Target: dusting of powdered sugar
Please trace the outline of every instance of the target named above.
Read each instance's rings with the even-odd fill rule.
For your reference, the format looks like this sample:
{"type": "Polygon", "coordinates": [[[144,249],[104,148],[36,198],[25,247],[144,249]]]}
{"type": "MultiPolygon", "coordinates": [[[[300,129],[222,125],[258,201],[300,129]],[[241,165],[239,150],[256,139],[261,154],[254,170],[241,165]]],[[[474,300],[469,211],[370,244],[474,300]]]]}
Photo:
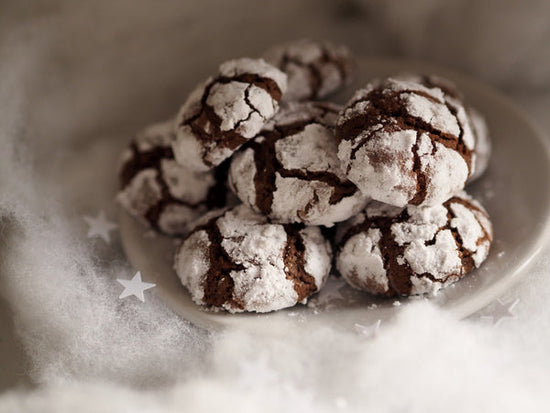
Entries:
{"type": "Polygon", "coordinates": [[[198,304],[203,304],[204,290],[202,286],[211,264],[208,253],[211,242],[205,230],[196,231],[189,235],[179,249],[174,261],[174,268],[182,283],[189,291],[194,302],[198,304]]]}
{"type": "Polygon", "coordinates": [[[166,121],[153,124],[147,127],[136,135],[135,144],[140,152],[145,152],[158,147],[170,148],[174,135],[174,119],[170,119],[166,121]]]}
{"type": "Polygon", "coordinates": [[[358,186],[360,190],[374,199],[400,207],[410,204],[428,206],[442,202],[464,187],[475,154],[472,150],[474,138],[464,109],[458,100],[447,96],[440,88],[426,86],[413,79],[390,79],[375,81],[356,93],[343,110],[337,122],[336,132],[339,139],[338,156],[348,178],[358,186]]]}
{"type": "Polygon", "coordinates": [[[286,102],[321,99],[338,90],[351,82],[355,64],[349,49],[342,45],[336,45],[326,42],[318,42],[308,39],[299,40],[275,46],[263,54],[265,59],[285,72],[288,76],[288,88],[282,99],[286,102]]]}
{"type": "Polygon", "coordinates": [[[129,184],[118,193],[116,199],[119,204],[145,225],[150,225],[145,216],[147,211],[161,200],[162,195],[160,186],[157,180],[158,172],[153,169],[147,169],[140,172],[133,178],[129,184]]]}
{"type": "Polygon", "coordinates": [[[345,244],[339,253],[337,264],[337,269],[345,280],[353,287],[360,290],[364,290],[379,294],[383,294],[388,291],[388,280],[381,251],[379,245],[381,234],[380,230],[372,228],[365,232],[361,232],[351,237],[345,244]]]}
{"type": "MultiPolygon", "coordinates": [[[[229,276],[232,281],[231,297],[219,306],[230,312],[250,311],[259,312],[268,312],[295,305],[299,298],[293,278],[288,276],[285,261],[286,250],[289,242],[289,234],[283,225],[270,223],[266,217],[251,210],[243,204],[232,209],[216,211],[201,220],[196,229],[182,244],[176,258],[176,269],[183,283],[189,290],[195,302],[202,304],[212,304],[204,301],[205,291],[205,281],[207,277],[221,278],[229,276]],[[210,242],[217,242],[233,269],[226,275],[222,269],[216,272],[216,262],[210,261],[215,258],[208,255],[208,245],[205,249],[205,239],[210,242]],[[209,234],[213,231],[219,233],[220,240],[213,241],[209,234]],[[209,225],[215,225],[215,230],[209,229],[209,225]]],[[[316,227],[307,227],[300,232],[305,249],[304,255],[305,259],[304,269],[315,281],[316,287],[314,292],[321,288],[329,274],[331,258],[330,246],[316,227]]]]}
{"type": "MultiPolygon", "coordinates": [[[[380,130],[354,150],[355,156],[351,156],[353,143],[345,140],[340,143],[338,155],[342,162],[342,167],[347,173],[347,177],[359,187],[362,192],[377,200],[397,206],[405,206],[415,195],[417,188],[417,180],[416,175],[413,171],[413,147],[416,141],[417,133],[413,130],[408,129],[394,132],[380,130]]],[[[362,133],[357,137],[357,141],[361,141],[371,134],[371,129],[362,133]]]]}
{"type": "Polygon", "coordinates": [[[461,278],[475,267],[479,267],[487,256],[492,239],[492,228],[486,212],[481,205],[464,192],[460,192],[445,203],[430,207],[415,207],[397,208],[375,201],[370,202],[360,218],[356,217],[348,222],[340,225],[338,237],[339,249],[336,262],[339,272],[352,286],[375,294],[396,295],[432,294],[461,278]],[[408,289],[403,286],[409,285],[408,289]]]}
{"type": "Polygon", "coordinates": [[[277,222],[289,223],[300,222],[312,225],[329,225],[345,220],[362,209],[368,200],[344,175],[337,154],[337,146],[332,127],[335,121],[339,107],[332,105],[308,102],[287,104],[264,129],[262,134],[250,147],[235,155],[230,168],[229,179],[232,187],[241,200],[252,208],[265,214],[277,222]],[[265,196],[264,191],[269,191],[270,200],[269,209],[263,208],[259,205],[265,199],[258,199],[257,195],[265,196]],[[265,169],[264,164],[269,164],[273,169],[265,169]]]}
{"type": "Polygon", "coordinates": [[[215,179],[212,173],[198,173],[181,166],[173,159],[162,159],[161,164],[162,179],[165,181],[171,195],[175,198],[190,204],[198,204],[205,201],[208,195],[209,190],[215,183],[215,179]]]}
{"type": "Polygon", "coordinates": [[[173,143],[175,158],[180,164],[198,171],[205,171],[219,164],[226,159],[247,140],[255,136],[278,109],[278,103],[287,86],[285,73],[261,59],[240,58],[226,62],[220,65],[218,75],[210,78],[195,88],[181,108],[177,117],[176,130],[176,137],[173,143]]]}
{"type": "Polygon", "coordinates": [[[126,181],[115,199],[131,214],[144,224],[170,235],[185,235],[191,222],[206,212],[209,193],[217,183],[213,172],[199,173],[179,165],[174,159],[171,149],[171,142],[174,136],[173,125],[173,120],[158,123],[146,128],[136,135],[130,146],[124,153],[121,164],[121,175],[126,181]]]}
{"type": "Polygon", "coordinates": [[[329,241],[324,238],[320,231],[315,227],[309,226],[299,231],[305,247],[305,252],[304,256],[305,260],[305,271],[314,278],[317,290],[320,290],[325,284],[331,269],[332,248],[329,241]]]}
{"type": "Polygon", "coordinates": [[[488,126],[482,114],[477,110],[469,106],[467,110],[470,118],[475,139],[475,151],[476,155],[474,173],[470,176],[469,181],[470,182],[480,177],[484,173],[488,166],[491,153],[491,141],[488,126]]]}

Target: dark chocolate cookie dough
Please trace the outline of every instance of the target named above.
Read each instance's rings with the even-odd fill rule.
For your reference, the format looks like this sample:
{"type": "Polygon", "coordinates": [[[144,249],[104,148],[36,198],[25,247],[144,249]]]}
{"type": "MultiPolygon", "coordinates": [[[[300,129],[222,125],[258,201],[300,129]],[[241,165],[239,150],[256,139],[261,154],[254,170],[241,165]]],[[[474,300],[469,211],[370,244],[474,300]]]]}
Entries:
{"type": "Polygon", "coordinates": [[[418,294],[433,293],[461,278],[480,265],[487,257],[492,239],[492,225],[484,208],[465,193],[461,192],[439,205],[428,207],[409,206],[405,208],[394,207],[375,201],[370,202],[363,213],[340,225],[338,231],[337,268],[341,275],[355,288],[378,295],[389,296],[404,296],[418,294]]]}
{"type": "Polygon", "coordinates": [[[410,204],[427,206],[441,203],[457,192],[463,189],[472,169],[475,141],[465,109],[458,101],[450,102],[445,93],[438,87],[428,87],[415,81],[399,80],[390,78],[382,82],[376,82],[357,92],[349,102],[338,120],[335,134],[339,140],[338,155],[345,173],[364,193],[376,200],[400,207],[410,204]]]}
{"type": "Polygon", "coordinates": [[[186,169],[175,162],[171,146],[173,135],[173,119],[166,122],[155,124],[138,133],[124,153],[120,173],[120,191],[117,196],[117,201],[131,214],[144,224],[160,232],[170,235],[182,236],[186,234],[190,223],[211,209],[225,206],[228,192],[225,184],[228,166],[223,165],[214,170],[204,173],[199,173],[186,169]]]}
{"type": "Polygon", "coordinates": [[[177,135],[173,145],[176,160],[182,165],[198,171],[205,171],[219,164],[232,155],[235,150],[259,132],[267,120],[276,113],[281,96],[286,90],[286,74],[261,59],[242,58],[222,63],[217,76],[209,79],[194,90],[182,107],[177,118],[177,135]]]}
{"type": "Polygon", "coordinates": [[[336,222],[345,220],[365,207],[367,199],[342,173],[337,155],[337,146],[333,131],[334,124],[340,108],[332,104],[313,102],[298,103],[292,102],[282,107],[278,113],[264,128],[257,138],[250,142],[232,158],[229,177],[230,185],[241,200],[255,210],[269,217],[274,221],[283,223],[300,222],[308,224],[329,226],[336,222]]]}
{"type": "Polygon", "coordinates": [[[268,312],[292,306],[299,302],[305,303],[310,295],[316,292],[323,286],[330,271],[331,253],[330,245],[323,237],[318,227],[308,227],[297,224],[274,224],[269,222],[267,218],[254,212],[243,204],[232,209],[213,211],[205,216],[183,242],[176,256],[175,269],[183,284],[189,291],[193,300],[198,304],[231,312],[253,311],[258,312],[268,312]]]}

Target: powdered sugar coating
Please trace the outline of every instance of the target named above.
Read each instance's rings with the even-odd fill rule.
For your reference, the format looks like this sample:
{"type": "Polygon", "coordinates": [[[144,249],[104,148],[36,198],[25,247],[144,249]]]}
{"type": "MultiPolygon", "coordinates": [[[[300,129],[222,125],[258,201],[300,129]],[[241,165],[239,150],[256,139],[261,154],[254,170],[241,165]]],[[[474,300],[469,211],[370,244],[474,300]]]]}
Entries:
{"type": "Polygon", "coordinates": [[[259,132],[267,120],[273,116],[278,109],[278,103],[286,89],[286,75],[275,67],[260,59],[241,58],[229,61],[222,64],[216,77],[209,78],[195,89],[182,106],[177,117],[176,137],[172,143],[176,160],[182,165],[198,171],[206,171],[227,159],[240,146],[259,132]]]}
{"type": "Polygon", "coordinates": [[[485,210],[474,200],[465,193],[461,192],[442,204],[429,207],[408,206],[404,208],[391,207],[373,200],[361,215],[341,225],[338,237],[337,268],[344,278],[355,288],[379,295],[391,296],[400,295],[431,294],[461,278],[475,268],[479,267],[486,258],[492,241],[492,227],[485,210]]]}
{"type": "Polygon", "coordinates": [[[377,81],[358,91],[343,110],[337,122],[336,135],[339,140],[338,155],[347,177],[359,187],[361,191],[379,201],[401,207],[408,204],[423,206],[437,205],[463,189],[471,171],[475,140],[465,110],[458,100],[447,95],[439,88],[423,84],[411,79],[389,79],[377,81]]]}
{"type": "Polygon", "coordinates": [[[131,214],[144,224],[165,234],[182,236],[186,234],[192,222],[206,212],[209,207],[223,205],[225,201],[225,190],[222,176],[216,176],[214,172],[198,173],[181,166],[174,159],[171,147],[173,136],[173,120],[150,126],[138,134],[123,154],[121,170],[121,188],[116,200],[131,214]]]}
{"type": "Polygon", "coordinates": [[[492,150],[489,129],[487,124],[482,114],[470,105],[467,109],[476,141],[475,151],[476,153],[474,173],[469,177],[469,182],[472,182],[484,174],[488,166],[492,150]]]}
{"type": "Polygon", "coordinates": [[[337,91],[350,83],[352,79],[355,67],[355,62],[348,48],[342,45],[335,45],[328,42],[318,42],[306,39],[291,42],[273,47],[263,55],[266,60],[282,70],[288,75],[288,91],[282,96],[285,102],[294,101],[314,100],[323,98],[337,91]]]}
{"type": "Polygon", "coordinates": [[[230,185],[241,200],[255,210],[264,214],[274,221],[283,223],[300,222],[310,225],[321,225],[330,226],[334,223],[345,220],[362,209],[368,200],[343,174],[337,154],[337,147],[332,128],[339,108],[334,105],[313,102],[299,103],[294,102],[283,107],[273,120],[269,122],[258,137],[232,159],[229,176],[230,185]]]}
{"type": "Polygon", "coordinates": [[[207,215],[183,242],[175,258],[175,270],[196,303],[231,312],[253,311],[258,312],[268,312],[292,306],[299,302],[305,303],[308,296],[319,290],[324,284],[330,271],[331,251],[329,243],[323,238],[318,228],[275,224],[269,222],[267,218],[252,211],[243,204],[232,209],[216,211],[207,215]]]}

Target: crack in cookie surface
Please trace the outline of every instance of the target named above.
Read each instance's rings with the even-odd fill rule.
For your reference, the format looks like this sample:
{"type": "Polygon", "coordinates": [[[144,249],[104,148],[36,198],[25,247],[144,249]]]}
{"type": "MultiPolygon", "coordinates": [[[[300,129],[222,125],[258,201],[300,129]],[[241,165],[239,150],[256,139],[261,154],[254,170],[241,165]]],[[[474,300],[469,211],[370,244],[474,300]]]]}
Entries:
{"type": "MultiPolygon", "coordinates": [[[[147,221],[152,228],[160,232],[166,233],[159,225],[160,219],[165,209],[169,206],[182,206],[190,209],[207,208],[215,208],[224,206],[226,202],[227,189],[225,184],[228,171],[229,163],[222,164],[214,172],[214,182],[209,188],[204,199],[196,202],[191,202],[175,197],[171,192],[168,184],[162,170],[162,163],[165,161],[174,161],[173,152],[171,146],[153,146],[149,149],[145,150],[140,150],[136,141],[134,139],[129,146],[131,156],[121,165],[120,176],[120,190],[124,191],[139,174],[144,171],[150,170],[154,171],[154,180],[160,193],[160,198],[145,211],[143,218],[147,221]]],[[[196,184],[203,184],[199,182],[196,184]]]]}
{"type": "Polygon", "coordinates": [[[235,284],[230,272],[244,270],[244,266],[235,263],[225,250],[222,245],[223,238],[216,222],[224,216],[227,212],[218,217],[212,219],[204,225],[196,228],[194,232],[201,231],[205,231],[210,242],[208,252],[209,266],[203,282],[204,295],[203,298],[204,303],[216,307],[222,307],[228,305],[240,309],[244,309],[244,303],[234,297],[234,292],[235,284]]]}
{"type": "MultiPolygon", "coordinates": [[[[427,172],[426,168],[438,159],[445,160],[445,165],[450,166],[449,162],[459,162],[459,158],[449,152],[439,152],[449,149],[457,153],[463,160],[466,167],[460,173],[466,177],[471,176],[474,152],[465,142],[465,122],[469,121],[459,114],[461,110],[460,102],[451,102],[442,91],[432,95],[426,91],[407,85],[401,90],[393,90],[387,82],[358,93],[349,103],[339,119],[335,132],[343,152],[338,153],[344,163],[346,174],[368,193],[374,184],[368,182],[368,178],[361,171],[362,158],[357,162],[358,151],[365,151],[366,163],[376,170],[393,163],[404,164],[410,160],[404,152],[388,152],[383,159],[384,151],[374,149],[368,144],[373,140],[384,142],[392,138],[393,133],[401,136],[402,132],[410,131],[416,133],[416,142],[412,145],[410,159],[412,170],[402,170],[403,179],[413,179],[417,185],[400,193],[399,187],[385,189],[391,193],[395,188],[395,195],[398,199],[405,198],[410,205],[422,205],[425,201],[431,203],[435,192],[440,185],[430,179],[435,175],[441,181],[447,172],[436,172],[435,166],[430,167],[432,172],[427,172]],[[430,138],[433,150],[422,154],[430,158],[422,162],[418,152],[420,135],[430,138]],[[429,121],[417,111],[424,110],[428,113],[438,114],[429,121]],[[342,147],[343,141],[350,142],[342,147]],[[428,109],[423,109],[423,105],[428,105],[428,109]],[[421,98],[420,103],[413,103],[421,98]]],[[[377,199],[402,206],[402,200],[385,199],[380,193],[377,199]]],[[[450,170],[447,179],[456,189],[460,189],[460,181],[452,182],[450,170]]],[[[381,186],[375,191],[383,191],[381,186]]],[[[406,185],[415,185],[411,182],[406,185]]]]}
{"type": "MultiPolygon", "coordinates": [[[[277,190],[276,180],[277,176],[284,178],[293,178],[305,181],[315,181],[322,182],[330,187],[332,192],[329,201],[332,206],[345,198],[355,195],[358,190],[356,186],[348,180],[338,177],[335,173],[328,171],[311,171],[306,169],[286,168],[278,158],[277,153],[276,142],[303,132],[307,126],[316,124],[331,129],[333,125],[328,125],[324,118],[329,113],[336,114],[336,110],[317,103],[316,109],[322,109],[321,113],[292,123],[279,125],[275,124],[271,130],[266,130],[260,134],[261,140],[257,139],[248,143],[243,150],[249,148],[253,150],[255,167],[254,183],[255,187],[255,203],[258,209],[265,215],[271,215],[274,195],[277,190]]],[[[315,192],[312,196],[318,196],[315,192]]]]}
{"type": "Polygon", "coordinates": [[[283,227],[287,235],[287,242],[283,253],[284,269],[286,274],[286,278],[290,280],[294,283],[294,289],[298,296],[297,301],[300,302],[318,290],[315,278],[306,271],[306,263],[305,254],[306,250],[302,236],[300,231],[304,226],[295,224],[285,224],[283,227]]]}
{"type": "MultiPolygon", "coordinates": [[[[413,284],[412,279],[426,279],[433,284],[446,285],[461,278],[477,267],[474,257],[479,251],[478,247],[488,248],[492,240],[491,228],[485,226],[489,223],[487,213],[466,195],[452,197],[440,206],[444,215],[444,224],[433,230],[432,238],[423,240],[424,246],[437,248],[438,236],[448,230],[455,246],[454,251],[445,249],[439,251],[445,254],[456,254],[458,267],[452,268],[449,272],[437,273],[441,271],[437,265],[427,272],[415,272],[412,268],[431,268],[426,266],[426,262],[421,261],[421,265],[408,262],[412,255],[407,255],[407,251],[412,242],[406,238],[398,242],[397,238],[404,230],[407,237],[412,237],[407,226],[422,225],[430,224],[418,216],[414,218],[415,211],[411,217],[410,207],[403,208],[395,214],[387,216],[381,216],[374,214],[369,217],[365,211],[362,221],[346,229],[338,244],[340,254],[349,240],[355,236],[362,233],[366,234],[371,229],[380,231],[380,236],[375,245],[379,248],[387,280],[387,287],[386,291],[375,293],[388,296],[402,295],[406,296],[418,292],[418,287],[413,284]],[[465,207],[473,216],[482,234],[476,239],[474,249],[465,248],[465,242],[460,233],[460,224],[453,221],[462,219],[454,213],[452,207],[455,203],[465,207]],[[397,224],[404,224],[405,228],[394,233],[393,226],[397,224]],[[482,222],[474,212],[481,214],[488,222],[482,222]]],[[[378,285],[370,280],[369,274],[364,281],[356,274],[344,274],[345,278],[350,276],[356,285],[373,286],[378,285]]],[[[447,248],[443,243],[441,248],[447,248]]]]}

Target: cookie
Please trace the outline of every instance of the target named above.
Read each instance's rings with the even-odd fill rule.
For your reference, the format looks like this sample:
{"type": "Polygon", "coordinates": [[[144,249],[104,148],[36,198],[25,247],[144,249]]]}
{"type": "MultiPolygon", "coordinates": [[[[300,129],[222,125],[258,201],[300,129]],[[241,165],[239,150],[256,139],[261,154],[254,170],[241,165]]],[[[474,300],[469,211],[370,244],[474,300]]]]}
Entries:
{"type": "Polygon", "coordinates": [[[255,136],[261,129],[267,120],[275,114],[282,95],[286,90],[286,74],[261,59],[242,58],[223,63],[220,67],[218,75],[208,79],[191,93],[178,114],[176,138],[173,143],[173,147],[176,160],[182,165],[198,171],[206,171],[218,165],[249,139],[255,136]]]}
{"type": "Polygon", "coordinates": [[[475,150],[476,155],[475,160],[475,166],[473,174],[470,177],[468,182],[472,182],[482,176],[486,170],[488,166],[492,150],[491,141],[488,126],[482,114],[477,110],[470,106],[466,108],[470,117],[473,131],[476,139],[475,150]]]}
{"type": "Polygon", "coordinates": [[[205,173],[198,173],[181,166],[175,161],[171,146],[174,133],[173,120],[153,125],[138,133],[123,154],[120,172],[120,190],[116,199],[127,211],[145,225],[167,235],[182,236],[187,233],[190,223],[201,216],[210,208],[226,206],[227,196],[226,182],[227,166],[205,173]]]}
{"type": "Polygon", "coordinates": [[[324,98],[350,84],[352,80],[356,64],[349,50],[344,46],[332,44],[328,42],[318,42],[307,39],[303,39],[273,47],[264,54],[265,59],[285,72],[288,76],[288,90],[283,96],[283,101],[291,101],[314,100],[324,98]]]}
{"type": "Polygon", "coordinates": [[[472,182],[483,174],[487,168],[491,152],[491,145],[488,127],[482,114],[474,108],[468,105],[464,104],[464,98],[454,83],[447,79],[432,75],[405,74],[398,76],[398,79],[418,82],[427,87],[438,87],[444,92],[446,99],[462,117],[463,124],[468,123],[474,136],[475,142],[472,170],[468,182],[472,182]],[[461,113],[461,107],[465,108],[465,113],[461,113]]]}
{"type": "Polygon", "coordinates": [[[339,140],[338,155],[346,176],[359,187],[361,191],[379,201],[400,207],[409,204],[419,206],[438,205],[463,188],[473,169],[475,139],[465,110],[457,98],[452,100],[439,87],[427,87],[418,82],[388,78],[384,81],[367,85],[367,87],[356,92],[338,119],[335,133],[339,140]]]}
{"type": "Polygon", "coordinates": [[[324,284],[330,271],[331,251],[329,244],[322,236],[319,228],[293,224],[273,224],[265,217],[243,205],[232,208],[209,212],[182,243],[175,257],[175,269],[183,284],[189,291],[194,302],[216,310],[225,310],[231,312],[268,312],[292,306],[298,303],[305,303],[310,295],[318,291],[324,284]]]}
{"type": "Polygon", "coordinates": [[[487,213],[481,205],[463,191],[443,203],[435,206],[425,207],[408,206],[404,208],[395,207],[375,201],[370,202],[363,213],[338,226],[338,250],[336,260],[337,269],[346,281],[353,287],[373,294],[385,296],[405,296],[419,294],[432,294],[463,277],[475,268],[479,267],[487,257],[492,240],[492,226],[487,213]]]}
{"type": "Polygon", "coordinates": [[[321,225],[330,226],[334,223],[344,220],[363,209],[368,199],[342,173],[337,155],[337,146],[333,131],[333,127],[340,107],[332,104],[313,102],[292,102],[283,106],[274,118],[265,126],[260,135],[235,154],[231,162],[229,177],[229,184],[241,201],[253,209],[271,218],[274,222],[287,223],[299,222],[311,225],[321,225]]]}

